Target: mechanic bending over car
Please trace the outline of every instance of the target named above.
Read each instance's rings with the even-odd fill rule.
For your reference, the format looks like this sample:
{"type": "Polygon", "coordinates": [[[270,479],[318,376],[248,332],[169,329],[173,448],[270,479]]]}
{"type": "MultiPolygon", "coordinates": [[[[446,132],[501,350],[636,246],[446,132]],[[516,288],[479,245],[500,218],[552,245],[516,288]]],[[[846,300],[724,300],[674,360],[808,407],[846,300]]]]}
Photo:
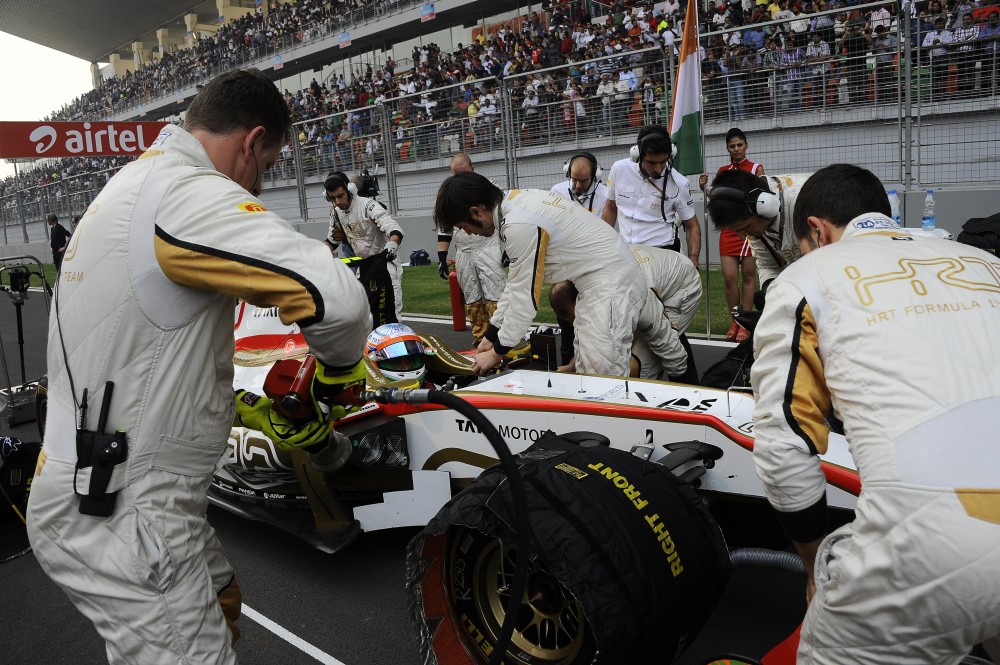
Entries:
{"type": "Polygon", "coordinates": [[[401,226],[378,201],[358,195],[358,186],[342,172],[335,172],[324,181],[325,199],[332,204],[329,232],[326,242],[335,256],[341,243],[341,232],[358,257],[365,258],[384,253],[393,288],[396,320],[400,320],[402,309],[402,296],[401,283],[403,272],[398,255],[400,244],[404,236],[401,226]]]}
{"type": "MultiPolygon", "coordinates": [[[[698,374],[691,348],[684,334],[699,304],[703,290],[698,269],[682,254],[669,250],[641,245],[628,245],[646,280],[647,292],[632,347],[632,357],[636,364],[631,374],[645,379],[662,379],[691,384],[698,384],[698,374]],[[667,318],[665,325],[653,325],[660,319],[667,318]]],[[[575,303],[577,292],[571,281],[555,283],[550,290],[550,303],[559,318],[572,322],[575,318],[575,303]]],[[[575,371],[575,364],[571,361],[569,365],[560,367],[558,371],[575,371]]]]}
{"type": "Polygon", "coordinates": [[[66,253],[50,320],[48,349],[49,393],[44,443],[29,502],[28,533],[39,563],[104,637],[110,663],[235,663],[241,596],[234,574],[206,517],[208,487],[234,423],[258,429],[285,446],[323,447],[329,439],[330,421],[314,401],[318,419],[297,427],[271,411],[270,400],[243,392],[233,395],[233,312],[238,297],[262,307],[276,307],[284,324],[297,323],[318,361],[312,394],[338,396],[364,381],[363,347],[371,320],[364,290],[355,277],[322,243],[299,234],[258,200],[263,172],[272,167],[289,135],[292,120],[281,94],[267,76],[253,69],[228,71],[209,82],[189,105],[184,128],[167,124],[146,152],[111,179],[89,208],[66,253]]]}
{"type": "Polygon", "coordinates": [[[1000,429],[1000,347],[994,339],[1000,326],[1000,259],[973,247],[912,234],[894,223],[883,184],[870,172],[854,165],[836,164],[817,171],[800,189],[792,222],[803,256],[773,281],[754,337],[757,357],[753,367],[755,463],[772,507],[802,556],[807,572],[809,605],[802,628],[798,664],[956,663],[980,641],[1000,663],[1000,475],[997,471],[997,433],[1000,429]],[[817,455],[825,452],[831,423],[841,424],[863,483],[853,522],[827,534],[826,481],[817,455]]]}
{"type": "MultiPolygon", "coordinates": [[[[477,352],[473,370],[481,375],[499,365],[502,356],[522,340],[536,314],[543,283],[572,280],[579,292],[576,305],[579,324],[576,329],[576,362],[579,372],[623,376],[628,375],[631,344],[647,290],[645,281],[629,250],[615,231],[591,213],[557,195],[539,190],[512,190],[506,196],[486,178],[474,173],[459,173],[445,180],[439,189],[434,210],[435,219],[446,232],[456,227],[475,235],[490,236],[497,232],[511,261],[507,285],[477,352]]],[[[669,329],[669,321],[658,324],[669,329]]]]}

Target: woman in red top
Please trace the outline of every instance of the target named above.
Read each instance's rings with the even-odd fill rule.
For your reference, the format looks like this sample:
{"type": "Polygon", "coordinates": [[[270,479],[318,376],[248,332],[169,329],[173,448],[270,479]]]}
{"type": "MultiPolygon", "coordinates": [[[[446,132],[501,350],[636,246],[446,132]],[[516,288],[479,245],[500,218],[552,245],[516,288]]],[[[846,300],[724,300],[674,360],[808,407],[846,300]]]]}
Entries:
{"type": "MultiPolygon", "coordinates": [[[[748,244],[733,232],[728,229],[722,229],[719,243],[720,261],[724,279],[724,289],[727,305],[731,309],[739,303],[747,311],[752,310],[754,293],[756,289],[756,267],[754,258],[748,244]]],[[[758,175],[764,175],[764,167],[760,164],[749,160],[746,156],[748,141],[744,133],[739,128],[732,128],[726,134],[726,147],[730,157],[730,163],[719,168],[718,172],[739,169],[758,175]]],[[[728,341],[742,342],[749,337],[749,332],[734,321],[726,335],[728,341]]],[[[699,179],[700,187],[707,197],[708,174],[702,174],[699,179]]]]}

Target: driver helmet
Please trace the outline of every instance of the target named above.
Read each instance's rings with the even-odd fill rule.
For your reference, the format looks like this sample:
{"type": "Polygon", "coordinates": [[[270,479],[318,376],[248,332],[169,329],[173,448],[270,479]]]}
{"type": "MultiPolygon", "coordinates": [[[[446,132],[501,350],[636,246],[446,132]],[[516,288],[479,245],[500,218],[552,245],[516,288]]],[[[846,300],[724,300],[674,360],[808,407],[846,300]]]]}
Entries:
{"type": "Polygon", "coordinates": [[[411,380],[423,383],[427,370],[424,360],[425,349],[423,343],[410,327],[399,323],[389,323],[376,328],[368,335],[366,343],[366,355],[374,362],[385,377],[392,381],[411,380]]]}

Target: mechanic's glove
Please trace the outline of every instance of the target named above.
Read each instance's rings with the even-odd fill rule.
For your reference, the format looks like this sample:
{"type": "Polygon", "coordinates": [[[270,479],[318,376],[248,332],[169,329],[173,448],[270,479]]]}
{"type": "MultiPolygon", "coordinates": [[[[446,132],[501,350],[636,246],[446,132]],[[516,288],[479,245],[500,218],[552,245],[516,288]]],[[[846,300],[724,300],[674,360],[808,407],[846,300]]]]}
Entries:
{"type": "Polygon", "coordinates": [[[438,251],[438,257],[439,261],[438,268],[439,276],[443,279],[447,280],[449,277],[449,268],[447,260],[448,251],[438,251]]]}
{"type": "Polygon", "coordinates": [[[330,407],[330,415],[333,420],[341,419],[360,405],[360,393],[366,386],[367,369],[363,357],[353,366],[345,370],[334,370],[325,367],[317,357],[315,372],[311,388],[313,398],[318,402],[330,407]]]}
{"type": "Polygon", "coordinates": [[[395,260],[398,252],[399,246],[398,242],[390,239],[386,244],[384,250],[386,254],[387,261],[391,261],[395,260]]]}
{"type": "Polygon", "coordinates": [[[506,251],[503,251],[501,259],[502,266],[505,268],[509,267],[511,261],[506,251]]]}
{"type": "Polygon", "coordinates": [[[286,419],[273,410],[271,399],[240,389],[236,394],[236,413],[233,425],[260,431],[284,450],[306,447],[325,442],[329,436],[330,428],[328,421],[314,420],[298,425],[286,419]]]}
{"type": "Polygon", "coordinates": [[[752,333],[761,315],[761,311],[745,311],[741,306],[737,305],[732,308],[732,315],[735,321],[741,326],[752,333]]]}

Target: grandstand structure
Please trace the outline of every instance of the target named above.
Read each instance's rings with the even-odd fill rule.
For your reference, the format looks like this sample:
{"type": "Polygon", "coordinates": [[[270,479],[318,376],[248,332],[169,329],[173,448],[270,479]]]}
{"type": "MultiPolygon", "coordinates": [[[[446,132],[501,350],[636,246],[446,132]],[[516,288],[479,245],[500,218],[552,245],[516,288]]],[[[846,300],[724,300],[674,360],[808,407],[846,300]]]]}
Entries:
{"type": "MultiPolygon", "coordinates": [[[[60,0],[48,3],[10,3],[3,10],[5,31],[108,67],[93,66],[96,90],[54,111],[49,120],[179,120],[202,82],[226,68],[256,66],[274,79],[298,119],[291,142],[265,181],[264,202],[309,235],[324,235],[329,211],[320,185],[331,169],[379,174],[383,199],[407,229],[407,247],[433,247],[429,210],[452,153],[470,152],[479,172],[506,186],[549,188],[561,179],[564,159],[581,150],[591,150],[605,168],[626,155],[641,124],[668,123],[676,59],[670,27],[678,34],[684,3],[578,0],[546,2],[447,0],[430,3],[419,0],[215,0],[192,7],[191,0],[160,0],[142,3],[60,0]],[[606,72],[612,88],[600,87],[606,72]]],[[[740,126],[751,138],[751,156],[771,173],[807,172],[841,160],[864,165],[902,193],[905,221],[918,224],[924,187],[937,190],[939,225],[955,232],[966,219],[1000,210],[999,55],[995,40],[975,39],[970,50],[950,49],[945,66],[923,42],[928,30],[921,17],[910,19],[910,2],[832,3],[806,1],[805,14],[770,15],[745,2],[739,15],[725,2],[726,16],[698,11],[705,57],[703,85],[705,170],[711,174],[726,161],[723,137],[730,126],[740,126]],[[819,59],[807,55],[812,32],[820,33],[830,55],[819,59]],[[875,20],[895,43],[875,45],[875,20]],[[758,31],[775,44],[757,48],[758,31]],[[869,37],[851,41],[855,24],[869,37]]],[[[21,181],[0,184],[0,251],[9,255],[46,239],[45,213],[80,214],[120,164],[98,159],[85,164],[65,160],[26,167],[21,181]]],[[[714,236],[706,226],[707,261],[714,262],[714,236]]]]}

